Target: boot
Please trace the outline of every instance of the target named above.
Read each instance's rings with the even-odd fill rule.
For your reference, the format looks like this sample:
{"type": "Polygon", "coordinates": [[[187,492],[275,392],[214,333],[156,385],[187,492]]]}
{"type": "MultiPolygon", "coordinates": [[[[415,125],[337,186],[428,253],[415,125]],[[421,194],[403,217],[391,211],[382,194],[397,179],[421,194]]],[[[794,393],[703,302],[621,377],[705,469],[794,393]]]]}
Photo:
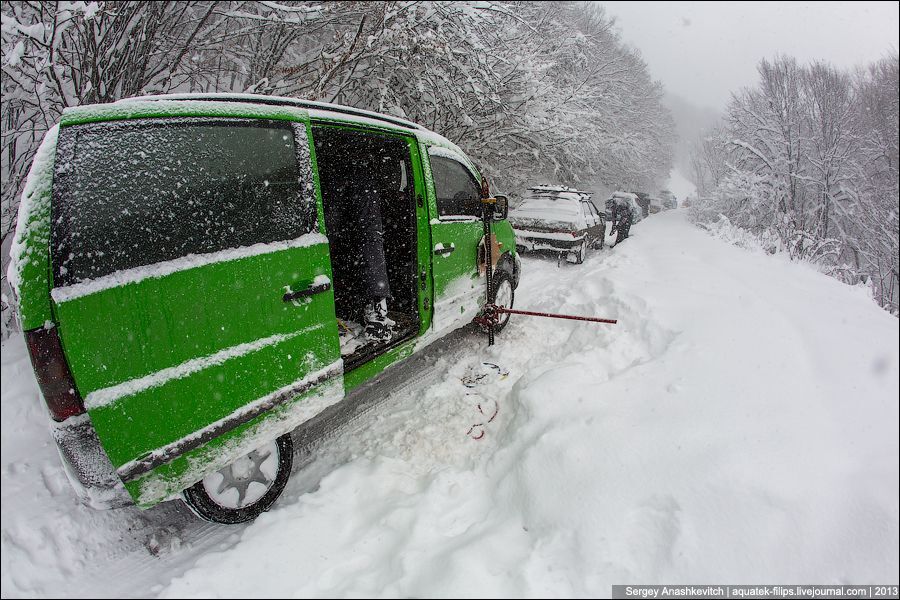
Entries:
{"type": "Polygon", "coordinates": [[[365,309],[365,336],[371,341],[380,342],[389,341],[393,335],[393,330],[396,323],[387,316],[387,308],[386,299],[382,299],[369,302],[365,309]]]}

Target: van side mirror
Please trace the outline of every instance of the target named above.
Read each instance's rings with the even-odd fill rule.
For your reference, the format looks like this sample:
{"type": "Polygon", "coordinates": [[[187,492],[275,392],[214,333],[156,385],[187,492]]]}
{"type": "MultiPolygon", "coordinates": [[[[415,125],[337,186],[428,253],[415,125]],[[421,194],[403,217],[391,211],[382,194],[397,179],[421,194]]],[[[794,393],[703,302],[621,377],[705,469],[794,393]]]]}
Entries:
{"type": "Polygon", "coordinates": [[[507,196],[498,194],[499,195],[495,195],[495,199],[493,219],[496,220],[505,220],[508,215],[508,200],[507,196]]]}

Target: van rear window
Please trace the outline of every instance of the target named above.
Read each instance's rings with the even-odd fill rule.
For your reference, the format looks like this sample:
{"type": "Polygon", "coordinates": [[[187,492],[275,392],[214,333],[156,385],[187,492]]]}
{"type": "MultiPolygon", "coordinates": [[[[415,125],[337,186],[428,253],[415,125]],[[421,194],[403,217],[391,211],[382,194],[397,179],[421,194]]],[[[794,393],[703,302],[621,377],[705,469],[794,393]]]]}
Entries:
{"type": "Polygon", "coordinates": [[[52,248],[55,286],[63,286],[125,270],[183,257],[262,243],[294,239],[315,228],[316,212],[306,129],[279,122],[251,120],[188,120],[150,120],[82,125],[65,128],[60,133],[54,182],[52,248]]]}

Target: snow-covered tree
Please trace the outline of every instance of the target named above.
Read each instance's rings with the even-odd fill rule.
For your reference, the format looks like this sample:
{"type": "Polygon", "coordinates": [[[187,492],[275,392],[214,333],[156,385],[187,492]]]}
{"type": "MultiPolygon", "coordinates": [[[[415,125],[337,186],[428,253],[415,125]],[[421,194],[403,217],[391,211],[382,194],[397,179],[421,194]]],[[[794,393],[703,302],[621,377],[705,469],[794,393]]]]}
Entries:
{"type": "Polygon", "coordinates": [[[699,188],[711,196],[697,205],[696,214],[700,219],[715,219],[720,213],[736,224],[768,239],[777,238],[779,247],[795,258],[810,260],[848,283],[868,282],[881,305],[896,313],[898,309],[898,214],[900,210],[897,163],[898,91],[896,53],[853,75],[821,61],[802,66],[789,56],[759,63],[760,84],[733,94],[723,131],[710,133],[704,143],[695,145],[693,160],[699,188]]]}

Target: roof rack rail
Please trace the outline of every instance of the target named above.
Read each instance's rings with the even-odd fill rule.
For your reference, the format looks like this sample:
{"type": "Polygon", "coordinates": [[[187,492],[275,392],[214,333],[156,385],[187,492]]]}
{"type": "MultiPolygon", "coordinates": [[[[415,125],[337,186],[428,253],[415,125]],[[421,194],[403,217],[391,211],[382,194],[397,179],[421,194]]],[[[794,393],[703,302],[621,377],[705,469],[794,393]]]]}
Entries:
{"type": "Polygon", "coordinates": [[[393,117],[374,112],[341,105],[285,97],[250,94],[240,94],[218,93],[211,94],[195,93],[186,93],[182,94],[167,94],[142,96],[124,99],[119,102],[153,100],[163,101],[168,100],[215,101],[252,103],[279,106],[291,106],[308,109],[319,110],[383,121],[399,127],[414,130],[419,130],[423,129],[419,124],[397,117],[393,117]]]}
{"type": "Polygon", "coordinates": [[[589,196],[593,196],[595,192],[578,190],[567,186],[545,184],[541,184],[526,188],[530,191],[537,191],[535,192],[546,191],[553,192],[553,191],[574,193],[589,196]]]}

